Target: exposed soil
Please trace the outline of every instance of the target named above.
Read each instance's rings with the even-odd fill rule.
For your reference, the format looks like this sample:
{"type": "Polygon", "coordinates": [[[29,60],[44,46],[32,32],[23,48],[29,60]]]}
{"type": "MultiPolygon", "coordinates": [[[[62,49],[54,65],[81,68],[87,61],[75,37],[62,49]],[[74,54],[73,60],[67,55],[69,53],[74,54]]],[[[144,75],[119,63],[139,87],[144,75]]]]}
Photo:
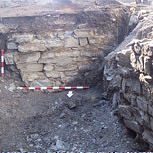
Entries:
{"type": "MultiPolygon", "coordinates": [[[[72,151],[83,152],[91,151],[95,152],[102,151],[120,152],[135,151],[147,151],[143,144],[136,142],[135,134],[128,131],[114,114],[109,101],[105,100],[102,100],[102,85],[87,90],[73,91],[74,95],[70,98],[67,97],[68,91],[58,92],[23,91],[13,90],[15,81],[7,74],[4,79],[0,79],[0,147],[0,151],[20,151],[24,152],[29,151],[45,152],[58,151],[72,151]]],[[[29,7],[25,6],[24,9],[22,7],[18,8],[4,8],[0,10],[1,17],[11,16],[33,15],[37,15],[41,12],[46,14],[51,11],[49,6],[45,8],[40,6],[32,6],[29,12],[29,7]],[[39,7],[39,11],[34,11],[38,9],[39,7]]],[[[127,40],[127,42],[135,37],[131,34],[127,40]]]]}
{"type": "Polygon", "coordinates": [[[0,100],[1,98],[0,107],[0,145],[1,151],[36,151],[40,152],[61,151],[86,151],[134,151],[144,151],[142,146],[135,141],[134,135],[130,135],[127,129],[122,125],[117,117],[113,115],[113,112],[109,104],[109,101],[101,100],[101,90],[98,86],[94,88],[87,90],[73,91],[74,95],[69,99],[67,96],[68,91],[58,92],[47,92],[43,93],[39,91],[35,92],[32,91],[26,92],[15,90],[12,92],[14,80],[6,76],[4,80],[0,79],[0,100]]]}
{"type": "Polygon", "coordinates": [[[82,11],[95,10],[107,7],[113,8],[120,5],[120,3],[114,0],[96,0],[98,1],[90,0],[83,0],[85,1],[79,0],[76,1],[72,0],[55,0],[57,1],[51,0],[37,0],[33,1],[29,0],[20,0],[16,1],[10,0],[4,0],[0,2],[0,17],[2,18],[7,17],[11,17],[30,16],[39,16],[53,14],[74,13],[82,11]]]}

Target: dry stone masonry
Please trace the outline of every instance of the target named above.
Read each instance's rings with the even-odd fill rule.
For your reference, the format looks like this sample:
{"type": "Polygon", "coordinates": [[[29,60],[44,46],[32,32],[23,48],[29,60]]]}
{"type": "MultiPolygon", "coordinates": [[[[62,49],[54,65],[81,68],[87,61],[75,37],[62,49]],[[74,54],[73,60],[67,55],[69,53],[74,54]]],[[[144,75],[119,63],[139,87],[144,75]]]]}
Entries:
{"type": "Polygon", "coordinates": [[[153,25],[151,24],[152,14],[140,22],[134,31],[130,35],[123,43],[123,44],[130,41],[130,37],[134,40],[128,45],[126,45],[126,48],[122,47],[118,49],[114,52],[110,53],[106,59],[106,63],[104,71],[105,88],[107,92],[107,96],[112,98],[111,99],[113,107],[118,109],[118,113],[125,123],[126,127],[137,133],[137,136],[147,142],[152,149],[153,143],[153,50],[152,29],[153,25]],[[134,39],[132,38],[140,38],[138,39],[134,39]],[[127,47],[132,46],[129,48],[127,47]]]}
{"type": "Polygon", "coordinates": [[[8,69],[14,74],[19,75],[26,86],[56,86],[72,84],[79,85],[92,85],[98,81],[101,77],[103,58],[110,52],[117,47],[127,33],[127,29],[129,18],[126,8],[118,6],[113,8],[103,8],[99,10],[84,11],[75,13],[68,13],[62,14],[54,13],[43,16],[22,17],[12,18],[3,18],[0,23],[0,33],[5,39],[5,61],[8,69]]]}

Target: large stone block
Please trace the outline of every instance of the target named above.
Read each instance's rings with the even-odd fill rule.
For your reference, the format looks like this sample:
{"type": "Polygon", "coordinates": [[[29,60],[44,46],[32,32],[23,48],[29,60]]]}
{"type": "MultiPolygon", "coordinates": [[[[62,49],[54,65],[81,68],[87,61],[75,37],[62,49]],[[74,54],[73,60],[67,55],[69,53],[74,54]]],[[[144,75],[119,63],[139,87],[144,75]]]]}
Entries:
{"type": "Polygon", "coordinates": [[[149,57],[145,56],[144,59],[144,72],[149,75],[153,75],[152,71],[153,72],[152,68],[153,70],[153,64],[152,66],[153,59],[152,59],[149,57]]]}
{"type": "Polygon", "coordinates": [[[41,59],[40,58],[39,63],[54,64],[63,66],[74,63],[72,62],[72,58],[64,57],[58,57],[56,58],[45,59],[41,59]]]}
{"type": "Polygon", "coordinates": [[[88,39],[86,38],[79,38],[79,44],[80,46],[84,46],[88,45],[88,39]]]}
{"type": "Polygon", "coordinates": [[[85,38],[86,37],[90,37],[94,35],[94,33],[92,31],[88,30],[87,30],[78,29],[74,30],[74,33],[77,38],[81,37],[85,38]]]}
{"type": "Polygon", "coordinates": [[[70,64],[68,65],[63,66],[65,65],[61,66],[63,65],[55,65],[55,70],[61,72],[68,71],[72,71],[76,70],[77,72],[78,66],[73,64],[74,65],[70,64]]]}
{"type": "Polygon", "coordinates": [[[23,64],[17,64],[17,68],[22,72],[39,72],[43,71],[43,64],[35,64],[29,63],[31,64],[25,63],[23,64]]]}
{"type": "MultiPolygon", "coordinates": [[[[69,57],[73,56],[73,51],[70,49],[62,49],[55,51],[55,56],[58,57],[63,57],[61,56],[69,57]]],[[[79,52],[78,51],[78,53],[79,53],[79,52]]]]}
{"type": "Polygon", "coordinates": [[[45,72],[46,71],[50,71],[54,70],[54,68],[53,64],[46,64],[44,67],[45,72]]]}
{"type": "Polygon", "coordinates": [[[21,43],[30,42],[34,39],[34,35],[31,33],[27,34],[29,33],[26,33],[22,34],[13,34],[11,38],[10,39],[18,43],[21,43]]]}
{"type": "Polygon", "coordinates": [[[128,56],[127,56],[122,53],[118,53],[120,54],[117,54],[116,58],[117,64],[118,64],[123,67],[126,67],[131,68],[130,60],[128,56]]]}
{"type": "Polygon", "coordinates": [[[31,82],[35,80],[46,80],[47,79],[43,72],[33,72],[35,73],[31,72],[21,72],[21,76],[23,81],[28,82],[28,81],[31,82]]]}
{"type": "Polygon", "coordinates": [[[79,45],[78,39],[77,39],[73,37],[69,37],[65,38],[65,47],[71,48],[76,47],[80,46],[79,45]]]}
{"type": "Polygon", "coordinates": [[[89,57],[93,57],[98,56],[99,52],[96,50],[88,50],[84,49],[84,51],[82,48],[81,52],[81,56],[89,57]]]}
{"type": "Polygon", "coordinates": [[[0,25],[0,33],[4,34],[8,32],[9,32],[10,29],[5,25],[1,24],[0,25]]]}
{"type": "Polygon", "coordinates": [[[153,130],[153,117],[150,117],[150,125],[152,132],[153,130]]]}
{"type": "Polygon", "coordinates": [[[60,76],[60,72],[54,71],[46,71],[45,73],[48,78],[59,78],[60,76]]]}
{"type": "Polygon", "coordinates": [[[37,63],[38,59],[39,61],[40,56],[40,52],[35,52],[31,53],[23,54],[18,54],[14,55],[14,60],[16,64],[27,63],[37,63]]]}
{"type": "Polygon", "coordinates": [[[124,118],[124,122],[126,126],[126,127],[132,130],[137,133],[142,134],[143,130],[142,126],[137,123],[136,121],[132,121],[126,120],[124,118]]]}
{"type": "Polygon", "coordinates": [[[132,109],[130,109],[130,106],[120,105],[119,106],[119,112],[120,116],[124,118],[125,119],[132,120],[133,119],[132,112],[131,114],[132,109]]]}
{"type": "Polygon", "coordinates": [[[51,58],[54,58],[55,54],[54,52],[50,50],[51,51],[43,52],[40,60],[42,59],[43,60],[51,58]]]}
{"type": "Polygon", "coordinates": [[[141,96],[137,97],[137,101],[136,99],[137,103],[137,106],[142,110],[145,112],[148,112],[148,103],[145,98],[146,97],[139,97],[141,96]]]}
{"type": "Polygon", "coordinates": [[[148,105],[148,110],[149,116],[150,114],[153,118],[153,107],[150,103],[150,105],[148,105]]]}
{"type": "Polygon", "coordinates": [[[18,45],[18,51],[21,52],[32,52],[41,51],[45,51],[46,49],[45,45],[43,44],[45,43],[37,42],[32,42],[30,43],[22,43],[18,45]]]}
{"type": "Polygon", "coordinates": [[[39,79],[35,80],[30,83],[30,86],[37,87],[43,87],[52,86],[53,85],[50,80],[46,78],[47,79],[40,80],[42,79],[39,79]]]}
{"type": "Polygon", "coordinates": [[[6,52],[4,55],[4,57],[6,65],[11,65],[15,64],[14,61],[14,55],[18,53],[16,52],[6,52]]]}
{"type": "Polygon", "coordinates": [[[72,76],[72,77],[76,75],[78,75],[78,71],[66,71],[64,72],[66,76],[72,76]]]}
{"type": "Polygon", "coordinates": [[[8,44],[7,42],[7,49],[14,50],[18,49],[18,48],[17,44],[13,42],[9,42],[8,44]]]}
{"type": "Polygon", "coordinates": [[[128,92],[132,92],[139,95],[141,94],[141,86],[139,80],[134,79],[136,80],[129,78],[125,79],[123,79],[122,84],[122,88],[123,92],[127,93],[128,92]]]}
{"type": "Polygon", "coordinates": [[[63,41],[62,40],[58,40],[54,39],[55,40],[50,40],[45,42],[45,46],[50,49],[50,48],[59,47],[63,47],[64,45],[63,41]]]}
{"type": "Polygon", "coordinates": [[[142,134],[144,140],[151,144],[153,144],[153,133],[152,132],[148,130],[144,130],[144,132],[142,134]]]}

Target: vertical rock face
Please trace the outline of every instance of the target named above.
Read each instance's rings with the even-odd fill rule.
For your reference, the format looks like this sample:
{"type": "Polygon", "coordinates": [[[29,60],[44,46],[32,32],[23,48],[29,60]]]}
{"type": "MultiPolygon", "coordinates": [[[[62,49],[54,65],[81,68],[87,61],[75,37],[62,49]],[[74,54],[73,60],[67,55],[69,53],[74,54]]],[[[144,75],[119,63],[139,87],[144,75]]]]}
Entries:
{"type": "Polygon", "coordinates": [[[44,86],[47,84],[48,86],[71,85],[92,85],[101,79],[100,73],[101,74],[103,67],[101,66],[104,58],[107,54],[117,47],[118,43],[123,39],[127,31],[127,27],[129,18],[125,8],[119,7],[121,8],[110,8],[102,10],[86,11],[74,13],[60,14],[52,14],[48,16],[30,17],[4,18],[0,26],[5,27],[3,34],[7,36],[6,41],[6,46],[5,59],[7,67],[14,73],[18,73],[27,86],[44,86]],[[122,34],[122,38],[120,37],[122,34]]]}
{"type": "MultiPolygon", "coordinates": [[[[139,37],[140,39],[145,37],[147,38],[141,40],[135,39],[130,43],[131,48],[118,50],[114,53],[110,53],[106,59],[106,63],[104,73],[105,86],[107,93],[107,95],[111,97],[113,106],[117,108],[120,115],[124,122],[126,127],[132,130],[142,137],[146,142],[150,144],[151,148],[153,145],[153,88],[153,40],[146,37],[150,36],[151,37],[152,30],[149,31],[150,27],[152,27],[152,24],[148,24],[147,23],[148,27],[143,27],[145,32],[147,28],[148,33],[142,34],[142,30],[139,26],[146,25],[146,22],[151,21],[147,19],[153,17],[151,16],[142,21],[137,27],[131,34],[135,38],[139,37]],[[115,94],[118,94],[118,98],[116,98],[115,94]],[[133,33],[136,34],[137,35],[133,35],[133,33]],[[141,37],[139,36],[141,32],[141,37]]],[[[127,40],[130,40],[128,36],[127,40]]]]}

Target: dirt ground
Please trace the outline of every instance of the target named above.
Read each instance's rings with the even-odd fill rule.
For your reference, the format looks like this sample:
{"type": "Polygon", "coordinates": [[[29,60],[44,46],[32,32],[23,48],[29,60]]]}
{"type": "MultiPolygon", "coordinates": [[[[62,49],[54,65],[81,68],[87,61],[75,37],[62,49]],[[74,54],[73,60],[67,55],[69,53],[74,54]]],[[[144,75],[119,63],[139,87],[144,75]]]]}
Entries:
{"type": "MultiPolygon", "coordinates": [[[[73,95],[70,99],[67,96],[68,91],[58,92],[24,91],[14,90],[14,83],[18,84],[7,74],[4,79],[0,78],[0,152],[6,151],[37,152],[45,152],[62,151],[85,152],[94,152],[105,151],[113,152],[117,151],[120,152],[147,151],[143,144],[137,142],[135,135],[126,129],[117,116],[115,116],[109,101],[102,100],[102,85],[85,90],[74,90],[73,95]]],[[[13,12],[11,9],[4,8],[0,10],[1,17],[6,17],[10,10],[13,12]],[[1,14],[2,11],[5,14],[1,14]]],[[[20,16],[19,10],[27,12],[26,6],[24,11],[22,8],[18,8],[11,16],[20,16]]],[[[38,13],[31,9],[34,16],[38,13]]],[[[134,36],[129,36],[131,41],[134,36]]],[[[42,8],[42,12],[47,11],[42,8]]]]}
{"type": "Polygon", "coordinates": [[[117,116],[113,116],[113,111],[110,106],[109,101],[101,100],[102,94],[101,90],[98,86],[87,90],[78,90],[73,91],[73,95],[70,99],[67,96],[68,91],[58,92],[47,92],[33,91],[25,92],[16,90],[12,91],[14,88],[14,80],[6,76],[5,79],[0,79],[0,130],[0,151],[14,151],[31,152],[35,151],[40,152],[67,151],[87,152],[110,151],[121,151],[119,152],[128,151],[144,151],[144,145],[138,144],[134,138],[134,135],[130,134],[128,130],[121,124],[117,116]]]}
{"type": "Polygon", "coordinates": [[[94,0],[83,0],[85,1],[79,0],[76,1],[72,0],[37,0],[33,1],[29,0],[16,0],[18,1],[12,0],[4,0],[0,1],[0,18],[1,20],[6,17],[11,17],[30,16],[40,16],[53,14],[74,13],[82,11],[97,10],[104,7],[114,7],[114,5],[120,5],[120,3],[114,0],[99,0],[95,1],[97,2],[96,4],[94,0]]]}

